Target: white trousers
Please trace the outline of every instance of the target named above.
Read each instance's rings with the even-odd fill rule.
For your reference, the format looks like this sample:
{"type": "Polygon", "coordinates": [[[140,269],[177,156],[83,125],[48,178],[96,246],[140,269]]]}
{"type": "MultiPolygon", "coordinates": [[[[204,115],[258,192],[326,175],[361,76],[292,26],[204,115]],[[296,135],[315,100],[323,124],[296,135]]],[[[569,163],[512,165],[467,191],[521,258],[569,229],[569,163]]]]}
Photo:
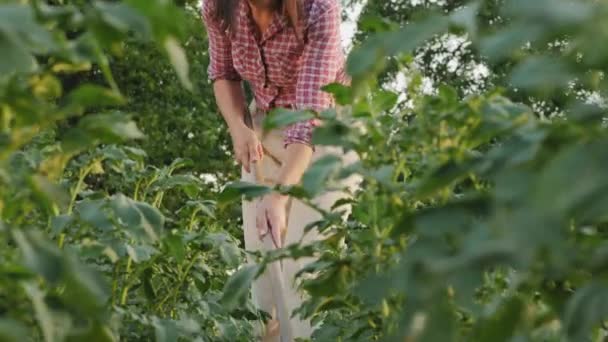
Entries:
{"type": "MultiPolygon", "coordinates": [[[[272,340],[279,342],[292,342],[296,338],[309,338],[312,332],[312,328],[309,322],[296,317],[291,317],[293,310],[299,307],[303,300],[302,295],[294,281],[294,276],[306,265],[312,262],[315,258],[303,258],[296,260],[287,259],[271,264],[266,270],[254,283],[252,289],[253,299],[258,308],[272,315],[274,319],[279,321],[280,329],[280,335],[272,340]]],[[[275,184],[281,162],[285,159],[286,152],[281,131],[277,130],[262,134],[261,123],[264,118],[260,115],[255,115],[253,119],[253,125],[265,149],[266,156],[248,173],[242,170],[242,181],[268,185],[275,184]]],[[[320,214],[297,199],[292,199],[288,207],[287,220],[287,230],[284,246],[300,242],[307,244],[323,237],[315,228],[304,235],[304,230],[307,225],[322,218],[320,214]]],[[[250,201],[243,200],[242,206],[245,247],[247,251],[267,251],[275,249],[269,233],[263,240],[259,239],[256,227],[256,209],[260,199],[250,201]]],[[[339,148],[320,146],[316,146],[312,157],[313,162],[318,159],[329,154],[340,156],[346,165],[357,160],[356,153],[352,152],[344,155],[339,148]]],[[[322,194],[313,200],[316,205],[328,212],[336,201],[349,195],[341,190],[322,194]]],[[[351,191],[355,190],[359,182],[359,178],[354,176],[344,181],[343,185],[351,191]]]]}

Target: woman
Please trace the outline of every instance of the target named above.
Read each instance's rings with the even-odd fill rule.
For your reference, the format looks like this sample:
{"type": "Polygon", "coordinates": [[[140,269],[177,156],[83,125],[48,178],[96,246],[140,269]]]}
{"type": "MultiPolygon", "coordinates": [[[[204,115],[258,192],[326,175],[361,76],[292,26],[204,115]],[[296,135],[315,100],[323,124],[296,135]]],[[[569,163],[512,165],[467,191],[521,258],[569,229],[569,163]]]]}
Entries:
{"type": "MultiPolygon", "coordinates": [[[[203,17],[208,32],[210,57],[209,76],[213,83],[217,105],[229,128],[236,158],[243,168],[243,180],[268,184],[294,185],[299,183],[304,172],[312,161],[335,150],[311,145],[312,128],[318,123],[313,120],[294,124],[282,130],[262,134],[260,123],[267,112],[276,107],[300,110],[322,111],[334,105],[333,97],[321,90],[324,85],[336,82],[347,83],[348,79],[344,69],[344,57],[341,47],[339,30],[341,14],[338,0],[204,0],[203,17]],[[254,94],[254,104],[248,110],[242,86],[243,80],[248,82],[254,94]]],[[[243,201],[243,216],[246,250],[268,250],[301,241],[305,243],[318,238],[317,234],[304,234],[304,226],[321,218],[318,213],[299,202],[281,194],[273,193],[253,202],[243,201]]],[[[309,338],[312,329],[308,322],[290,317],[292,311],[300,305],[302,300],[293,281],[296,274],[307,260],[285,260],[272,266],[253,284],[253,297],[260,309],[272,315],[265,332],[268,340],[292,341],[296,338],[309,338]]],[[[315,199],[317,205],[328,210],[343,193],[328,193],[315,199]]]]}

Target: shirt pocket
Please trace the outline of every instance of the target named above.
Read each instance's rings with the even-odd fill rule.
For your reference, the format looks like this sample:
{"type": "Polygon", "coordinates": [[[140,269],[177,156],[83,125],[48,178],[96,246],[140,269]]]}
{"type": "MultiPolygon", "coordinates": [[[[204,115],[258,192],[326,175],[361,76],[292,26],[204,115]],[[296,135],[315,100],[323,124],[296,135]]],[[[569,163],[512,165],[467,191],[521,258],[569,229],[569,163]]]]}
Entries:
{"type": "Polygon", "coordinates": [[[247,45],[239,44],[233,44],[232,53],[233,64],[235,69],[243,79],[252,82],[258,82],[260,77],[260,72],[262,65],[258,52],[255,47],[248,47],[247,45]]]}
{"type": "Polygon", "coordinates": [[[284,46],[284,48],[280,50],[278,64],[280,70],[278,80],[281,86],[292,85],[297,81],[298,74],[300,67],[302,54],[304,50],[304,46],[296,40],[295,35],[289,38],[284,46]]]}

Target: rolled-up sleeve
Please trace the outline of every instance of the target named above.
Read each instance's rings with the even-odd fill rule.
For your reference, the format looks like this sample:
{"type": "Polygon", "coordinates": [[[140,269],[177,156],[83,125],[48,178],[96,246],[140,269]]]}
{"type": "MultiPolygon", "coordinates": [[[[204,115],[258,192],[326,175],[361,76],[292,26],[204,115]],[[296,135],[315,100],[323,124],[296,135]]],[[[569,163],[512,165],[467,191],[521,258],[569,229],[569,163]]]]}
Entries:
{"type": "MultiPolygon", "coordinates": [[[[327,6],[319,10],[320,14],[315,13],[310,17],[314,19],[308,27],[306,41],[296,86],[296,101],[295,105],[297,110],[312,110],[318,113],[331,107],[335,104],[332,95],[321,90],[322,87],[336,81],[337,75],[343,62],[341,58],[341,44],[340,31],[341,13],[339,1],[323,1],[327,6]]],[[[311,146],[313,128],[318,124],[318,120],[315,119],[296,123],[288,127],[285,131],[285,146],[294,143],[306,144],[311,146]]]]}
{"type": "Polygon", "coordinates": [[[230,38],[227,33],[222,29],[222,25],[214,16],[213,1],[205,0],[202,6],[202,17],[207,31],[209,48],[209,56],[208,77],[210,81],[222,79],[240,81],[241,77],[235,69],[233,65],[230,38]]]}

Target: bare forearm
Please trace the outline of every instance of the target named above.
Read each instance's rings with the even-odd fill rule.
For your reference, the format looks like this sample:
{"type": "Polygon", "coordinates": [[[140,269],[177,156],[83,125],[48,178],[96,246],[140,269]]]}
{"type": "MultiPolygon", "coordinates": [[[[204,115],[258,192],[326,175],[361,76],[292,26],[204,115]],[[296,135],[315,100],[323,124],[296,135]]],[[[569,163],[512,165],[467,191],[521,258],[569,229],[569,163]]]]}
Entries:
{"type": "Polygon", "coordinates": [[[213,87],[217,105],[226,122],[230,128],[244,124],[244,115],[246,110],[245,97],[241,81],[219,80],[214,82],[213,87]]]}
{"type": "Polygon", "coordinates": [[[223,80],[219,80],[214,83],[214,89],[217,105],[229,128],[233,146],[235,159],[241,164],[247,173],[251,172],[252,164],[262,159],[263,149],[261,144],[253,129],[245,123],[246,106],[244,93],[241,82],[223,80]]]}
{"type": "Polygon", "coordinates": [[[304,173],[310,164],[313,152],[311,147],[303,144],[291,144],[287,146],[286,157],[279,172],[278,179],[278,184],[283,185],[294,185],[299,183],[304,173]]]}

